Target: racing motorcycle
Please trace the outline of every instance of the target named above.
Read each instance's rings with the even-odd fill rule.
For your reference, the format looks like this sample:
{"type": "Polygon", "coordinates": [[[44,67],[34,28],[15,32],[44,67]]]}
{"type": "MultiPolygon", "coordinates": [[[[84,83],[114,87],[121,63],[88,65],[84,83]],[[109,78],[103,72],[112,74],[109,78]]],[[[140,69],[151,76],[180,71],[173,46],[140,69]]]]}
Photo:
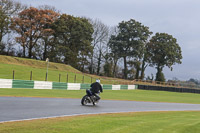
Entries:
{"type": "MultiPolygon", "coordinates": [[[[87,105],[89,103],[90,104],[91,103],[95,106],[99,101],[100,99],[97,98],[97,96],[93,95],[91,91],[87,89],[86,91],[86,95],[84,96],[83,97],[81,101],[82,106],[83,105],[87,105]]],[[[99,94],[100,93],[95,94],[98,95],[100,98],[99,94]]]]}

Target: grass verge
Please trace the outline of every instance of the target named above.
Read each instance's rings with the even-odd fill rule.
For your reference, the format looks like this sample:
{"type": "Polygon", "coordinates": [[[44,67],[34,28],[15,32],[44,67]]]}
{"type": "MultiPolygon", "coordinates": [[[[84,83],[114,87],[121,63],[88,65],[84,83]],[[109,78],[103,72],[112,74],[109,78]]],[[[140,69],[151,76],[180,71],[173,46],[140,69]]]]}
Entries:
{"type": "MultiPolygon", "coordinates": [[[[187,103],[200,104],[200,94],[186,93],[167,92],[163,91],[159,91],[139,90],[122,90],[118,91],[108,90],[104,90],[104,91],[101,95],[102,99],[121,100],[143,101],[162,102],[181,103],[187,103]]],[[[0,89],[0,96],[8,96],[35,97],[48,97],[67,98],[77,98],[81,99],[85,94],[85,90],[48,90],[42,89],[44,90],[36,89],[0,89]]]]}
{"type": "Polygon", "coordinates": [[[4,123],[0,124],[0,132],[3,133],[43,133],[49,133],[47,132],[56,133],[86,133],[90,132],[95,133],[172,133],[170,132],[177,133],[199,133],[200,129],[200,112],[182,112],[143,112],[131,113],[109,114],[92,115],[84,116],[66,117],[60,118],[56,118],[36,120],[16,122],[12,122],[4,123]]]}

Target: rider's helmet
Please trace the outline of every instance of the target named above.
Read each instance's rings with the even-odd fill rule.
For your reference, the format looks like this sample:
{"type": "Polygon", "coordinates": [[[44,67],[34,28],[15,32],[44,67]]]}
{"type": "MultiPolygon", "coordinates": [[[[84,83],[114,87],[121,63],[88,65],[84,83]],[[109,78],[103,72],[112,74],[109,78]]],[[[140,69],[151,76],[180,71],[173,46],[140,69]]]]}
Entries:
{"type": "Polygon", "coordinates": [[[96,82],[100,83],[100,80],[98,79],[96,79],[96,82]]]}

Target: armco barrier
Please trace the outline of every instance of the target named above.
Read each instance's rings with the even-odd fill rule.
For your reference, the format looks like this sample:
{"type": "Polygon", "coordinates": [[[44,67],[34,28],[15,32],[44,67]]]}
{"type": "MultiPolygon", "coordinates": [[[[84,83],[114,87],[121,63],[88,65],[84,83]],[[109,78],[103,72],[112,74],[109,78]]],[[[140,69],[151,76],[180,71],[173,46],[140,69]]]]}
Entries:
{"type": "Polygon", "coordinates": [[[112,85],[112,90],[120,90],[120,85],[112,85]]]}
{"type": "MultiPolygon", "coordinates": [[[[58,89],[75,90],[86,89],[90,89],[90,84],[72,83],[53,82],[45,81],[38,81],[24,80],[20,80],[4,79],[0,79],[0,88],[22,88],[39,89],[58,89]]],[[[108,90],[120,90],[137,89],[137,85],[110,85],[102,84],[103,89],[108,90]]]]}
{"type": "Polygon", "coordinates": [[[120,89],[123,90],[124,89],[128,89],[128,85],[120,85],[120,89]]]}
{"type": "Polygon", "coordinates": [[[67,89],[68,88],[68,84],[66,83],[53,82],[53,86],[52,89],[67,89]]]}
{"type": "Polygon", "coordinates": [[[68,83],[68,88],[66,89],[71,90],[80,90],[81,86],[80,83],[68,83]]]}
{"type": "Polygon", "coordinates": [[[0,88],[12,88],[12,84],[13,80],[9,79],[0,79],[0,88]]]}
{"type": "Polygon", "coordinates": [[[12,88],[34,88],[34,81],[20,80],[13,80],[12,84],[12,88]]]}
{"type": "Polygon", "coordinates": [[[52,82],[42,81],[34,81],[34,89],[52,89],[52,82]]]}
{"type": "Polygon", "coordinates": [[[193,93],[200,93],[200,90],[198,89],[194,89],[182,88],[168,87],[157,86],[143,85],[138,85],[138,89],[148,90],[152,90],[165,91],[178,92],[193,93]]]}
{"type": "Polygon", "coordinates": [[[112,85],[106,85],[104,84],[102,85],[103,89],[108,90],[112,90],[112,85]]]}
{"type": "Polygon", "coordinates": [[[132,89],[136,89],[136,86],[134,85],[128,85],[128,89],[131,90],[132,89]]]}
{"type": "Polygon", "coordinates": [[[81,88],[79,89],[90,89],[90,84],[81,84],[81,88]]]}

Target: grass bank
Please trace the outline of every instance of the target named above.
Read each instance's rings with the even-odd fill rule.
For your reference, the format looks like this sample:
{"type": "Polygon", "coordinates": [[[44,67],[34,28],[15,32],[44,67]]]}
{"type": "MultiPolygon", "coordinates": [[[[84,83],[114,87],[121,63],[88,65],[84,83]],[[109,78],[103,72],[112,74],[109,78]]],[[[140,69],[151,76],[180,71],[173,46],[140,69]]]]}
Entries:
{"type": "MultiPolygon", "coordinates": [[[[25,80],[30,80],[31,74],[31,70],[32,72],[32,80],[34,80],[45,81],[46,77],[47,67],[47,63],[44,61],[42,61],[31,59],[22,58],[14,57],[0,55],[0,78],[7,79],[12,79],[13,77],[13,69],[15,74],[14,78],[16,79],[25,80]]],[[[110,78],[101,76],[86,74],[88,73],[83,73],[76,69],[70,66],[65,64],[49,62],[48,69],[48,81],[52,81],[59,82],[59,74],[60,76],[60,82],[64,82],[75,83],[73,82],[80,83],[89,83],[94,82],[97,78],[101,78],[101,83],[106,84],[126,84],[130,82],[129,80],[118,79],[116,78],[110,78]]]]}
{"type": "MultiPolygon", "coordinates": [[[[108,90],[104,90],[104,91],[101,95],[102,99],[121,100],[143,101],[163,102],[178,103],[187,103],[200,104],[200,94],[186,93],[167,92],[163,91],[157,91],[137,90],[122,90],[118,91],[108,90]]],[[[52,90],[28,89],[0,89],[0,96],[8,96],[35,97],[49,97],[68,98],[77,98],[81,99],[85,94],[85,90],[52,90]]]]}
{"type": "Polygon", "coordinates": [[[131,113],[109,114],[94,115],[84,116],[68,117],[37,120],[17,122],[11,122],[0,124],[0,133],[10,133],[12,132],[17,133],[45,133],[49,132],[54,133],[86,133],[90,132],[97,133],[172,133],[170,132],[177,133],[199,133],[200,129],[200,112],[143,112],[137,113],[131,113]]]}

